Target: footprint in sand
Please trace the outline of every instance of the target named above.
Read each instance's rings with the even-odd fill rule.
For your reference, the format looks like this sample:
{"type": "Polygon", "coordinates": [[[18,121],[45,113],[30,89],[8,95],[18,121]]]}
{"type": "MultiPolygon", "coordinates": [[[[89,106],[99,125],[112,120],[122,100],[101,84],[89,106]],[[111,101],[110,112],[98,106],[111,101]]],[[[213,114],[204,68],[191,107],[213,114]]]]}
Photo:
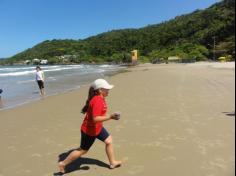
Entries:
{"type": "Polygon", "coordinates": [[[152,142],[143,144],[139,143],[141,144],[137,144],[143,147],[157,147],[161,146],[162,143],[158,141],[156,141],[152,142]]]}
{"type": "Polygon", "coordinates": [[[207,154],[207,150],[205,146],[200,144],[198,146],[199,150],[200,148],[200,152],[202,155],[206,155],[207,154]]]}
{"type": "Polygon", "coordinates": [[[17,151],[16,147],[14,146],[8,146],[8,149],[12,151],[10,152],[14,152],[17,151]]]}
{"type": "Polygon", "coordinates": [[[129,169],[128,174],[131,175],[135,175],[143,171],[144,170],[144,166],[138,165],[134,166],[133,166],[129,169]]]}
{"type": "Polygon", "coordinates": [[[175,161],[177,160],[177,158],[173,156],[171,156],[161,159],[164,161],[172,161],[170,160],[175,161]]]}
{"type": "Polygon", "coordinates": [[[42,155],[37,153],[35,153],[31,155],[31,157],[35,157],[40,158],[42,157],[42,155]]]}
{"type": "Polygon", "coordinates": [[[211,171],[209,170],[214,171],[218,168],[218,169],[227,170],[228,163],[227,165],[227,163],[224,159],[220,158],[217,158],[213,160],[208,162],[204,162],[204,165],[200,167],[202,168],[200,169],[211,171]]]}
{"type": "Polygon", "coordinates": [[[125,127],[122,125],[117,125],[115,129],[117,132],[123,131],[121,130],[125,127]]]}
{"type": "Polygon", "coordinates": [[[166,149],[172,150],[176,148],[175,147],[171,145],[169,145],[163,144],[162,147],[166,149]]]}
{"type": "Polygon", "coordinates": [[[184,137],[175,137],[174,139],[178,141],[184,141],[188,138],[184,137]]]}
{"type": "Polygon", "coordinates": [[[154,145],[157,147],[161,146],[162,143],[160,141],[156,141],[155,140],[154,145]]]}
{"type": "Polygon", "coordinates": [[[186,131],[190,134],[192,135],[196,135],[196,130],[192,129],[193,128],[189,128],[184,130],[186,131]]]}
{"type": "Polygon", "coordinates": [[[122,162],[127,162],[129,159],[129,157],[123,157],[122,160],[122,162]]]}
{"type": "Polygon", "coordinates": [[[56,145],[59,147],[62,147],[64,145],[60,143],[56,145]]]}
{"type": "Polygon", "coordinates": [[[226,169],[227,167],[227,165],[224,159],[220,158],[216,158],[214,161],[210,161],[210,163],[209,164],[214,167],[217,167],[221,169],[226,169]]]}

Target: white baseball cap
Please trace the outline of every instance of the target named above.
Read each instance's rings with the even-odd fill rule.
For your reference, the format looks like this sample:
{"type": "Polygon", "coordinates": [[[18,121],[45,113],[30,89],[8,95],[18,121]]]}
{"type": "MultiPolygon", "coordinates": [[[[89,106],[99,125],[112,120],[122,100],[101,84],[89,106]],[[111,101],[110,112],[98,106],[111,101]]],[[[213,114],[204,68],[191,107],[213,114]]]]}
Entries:
{"type": "Polygon", "coordinates": [[[91,86],[96,90],[102,88],[107,89],[111,89],[115,86],[114,85],[110,85],[106,80],[102,79],[96,79],[92,84],[91,86]]]}

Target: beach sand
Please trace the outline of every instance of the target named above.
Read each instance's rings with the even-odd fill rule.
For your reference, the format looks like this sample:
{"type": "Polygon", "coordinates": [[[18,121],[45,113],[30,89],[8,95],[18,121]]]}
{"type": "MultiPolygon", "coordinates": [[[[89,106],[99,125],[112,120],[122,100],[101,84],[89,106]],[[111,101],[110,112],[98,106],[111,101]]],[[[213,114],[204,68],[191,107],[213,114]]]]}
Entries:
{"type": "MultiPolygon", "coordinates": [[[[146,64],[131,68],[125,72],[106,79],[115,86],[107,99],[110,112],[121,111],[122,115],[119,121],[108,121],[103,124],[113,136],[116,158],[123,161],[122,167],[112,170],[107,169],[108,161],[104,149],[104,144],[97,140],[88,154],[67,168],[70,176],[84,175],[95,176],[173,176],[234,176],[235,170],[235,68],[230,68],[221,69],[204,64],[163,64],[157,65],[146,64]]],[[[54,96],[48,97],[43,100],[12,109],[0,111],[0,176],[49,176],[58,171],[57,164],[59,157],[64,157],[66,152],[78,147],[80,143],[80,126],[84,116],[79,112],[86,99],[88,86],[78,90],[54,96]]]]}

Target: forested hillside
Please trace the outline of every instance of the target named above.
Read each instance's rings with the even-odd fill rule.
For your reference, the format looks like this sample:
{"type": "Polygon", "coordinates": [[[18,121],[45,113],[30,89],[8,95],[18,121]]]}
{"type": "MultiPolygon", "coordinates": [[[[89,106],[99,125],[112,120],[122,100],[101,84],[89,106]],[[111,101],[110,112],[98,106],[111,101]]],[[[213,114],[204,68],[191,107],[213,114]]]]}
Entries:
{"type": "Polygon", "coordinates": [[[228,57],[234,61],[235,55],[235,0],[224,0],[224,1],[217,3],[206,9],[202,10],[197,10],[190,14],[175,17],[174,19],[154,25],[150,25],[139,29],[129,29],[109,31],[83,40],[57,40],[45,41],[8,59],[8,62],[18,62],[24,60],[31,60],[36,58],[41,59],[48,59],[52,63],[57,63],[62,62],[61,56],[68,56],[70,62],[76,63],[87,62],[127,62],[130,58],[130,51],[136,48],[139,52],[139,59],[142,61],[152,61],[157,58],[162,58],[166,59],[170,56],[178,56],[184,59],[193,59],[197,60],[216,59],[221,56],[231,55],[228,57]]]}

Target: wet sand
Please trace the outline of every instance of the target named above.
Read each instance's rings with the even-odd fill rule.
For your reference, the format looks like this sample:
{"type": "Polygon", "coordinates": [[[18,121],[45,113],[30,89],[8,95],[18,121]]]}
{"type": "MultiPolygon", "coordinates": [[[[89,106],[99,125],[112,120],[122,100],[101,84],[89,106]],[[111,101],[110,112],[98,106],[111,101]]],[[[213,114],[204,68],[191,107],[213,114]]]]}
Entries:
{"type": "MultiPolygon", "coordinates": [[[[75,176],[79,175],[100,176],[141,176],[145,175],[150,176],[156,175],[161,176],[234,176],[235,170],[235,68],[215,68],[204,64],[179,64],[157,65],[145,64],[133,68],[129,68],[128,71],[108,78],[109,82],[115,85],[107,100],[110,112],[119,110],[123,113],[120,121],[108,121],[103,124],[109,130],[113,137],[116,157],[123,161],[123,166],[114,170],[108,170],[107,165],[107,160],[103,145],[100,141],[96,142],[87,155],[70,166],[66,175],[75,176]]],[[[57,164],[59,157],[63,158],[67,151],[77,148],[80,142],[80,126],[84,116],[79,112],[86,99],[88,87],[84,87],[79,90],[49,97],[43,100],[12,109],[0,111],[0,157],[0,176],[49,176],[58,171],[57,164]]]]}

